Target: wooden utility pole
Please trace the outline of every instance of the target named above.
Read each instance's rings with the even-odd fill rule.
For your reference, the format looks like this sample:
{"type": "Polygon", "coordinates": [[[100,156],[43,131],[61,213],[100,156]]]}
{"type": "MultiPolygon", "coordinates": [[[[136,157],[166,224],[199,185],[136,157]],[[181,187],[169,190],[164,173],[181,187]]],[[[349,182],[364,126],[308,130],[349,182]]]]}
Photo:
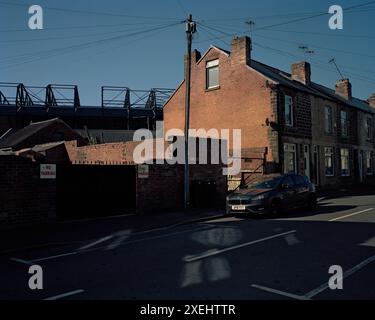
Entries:
{"type": "Polygon", "coordinates": [[[186,22],[187,46],[187,61],[185,81],[186,86],[185,107],[185,133],[184,131],[185,139],[185,159],[184,190],[184,197],[185,209],[188,209],[190,206],[190,189],[189,166],[189,136],[190,114],[190,97],[191,75],[191,59],[192,41],[193,35],[196,31],[196,23],[192,20],[192,16],[190,13],[186,22]]]}

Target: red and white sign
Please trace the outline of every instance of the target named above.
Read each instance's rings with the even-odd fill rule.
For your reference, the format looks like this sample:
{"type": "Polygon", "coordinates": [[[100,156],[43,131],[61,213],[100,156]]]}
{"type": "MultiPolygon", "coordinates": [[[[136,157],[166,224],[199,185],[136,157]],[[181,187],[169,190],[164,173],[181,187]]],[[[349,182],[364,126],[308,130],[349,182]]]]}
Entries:
{"type": "Polygon", "coordinates": [[[40,167],[40,179],[56,179],[56,165],[54,164],[41,164],[40,167]]]}

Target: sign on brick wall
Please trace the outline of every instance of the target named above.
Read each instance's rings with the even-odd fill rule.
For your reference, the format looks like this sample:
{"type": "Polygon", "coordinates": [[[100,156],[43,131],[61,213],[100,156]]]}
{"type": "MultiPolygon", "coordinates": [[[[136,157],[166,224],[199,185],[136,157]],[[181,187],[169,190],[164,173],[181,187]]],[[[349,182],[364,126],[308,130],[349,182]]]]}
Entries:
{"type": "Polygon", "coordinates": [[[138,178],[144,179],[149,177],[149,166],[147,165],[138,165],[138,178]]]}
{"type": "Polygon", "coordinates": [[[56,179],[56,165],[54,164],[41,164],[40,167],[40,179],[56,179]]]}

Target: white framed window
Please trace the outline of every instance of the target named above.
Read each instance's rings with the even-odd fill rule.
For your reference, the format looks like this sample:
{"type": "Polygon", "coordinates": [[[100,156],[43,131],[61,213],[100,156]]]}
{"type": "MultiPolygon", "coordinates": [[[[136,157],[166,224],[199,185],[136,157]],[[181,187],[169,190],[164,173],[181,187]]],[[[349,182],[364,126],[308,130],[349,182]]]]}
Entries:
{"type": "Polygon", "coordinates": [[[366,174],[369,175],[373,175],[373,152],[371,151],[366,151],[366,174]]]}
{"type": "Polygon", "coordinates": [[[294,144],[289,144],[285,143],[284,146],[284,172],[285,174],[290,173],[296,173],[297,170],[296,165],[296,145],[294,144]]]}
{"type": "Polygon", "coordinates": [[[345,148],[342,148],[341,150],[340,148],[341,166],[341,176],[350,176],[350,171],[349,154],[349,149],[345,148]]]}
{"type": "Polygon", "coordinates": [[[366,132],[367,140],[372,141],[373,139],[373,127],[372,118],[367,118],[366,121],[366,132]]]}
{"type": "Polygon", "coordinates": [[[212,60],[207,62],[206,65],[206,89],[218,88],[219,86],[219,61],[217,58],[216,60],[212,60]]]}
{"type": "Polygon", "coordinates": [[[324,115],[325,133],[330,134],[334,133],[333,132],[333,111],[331,106],[325,106],[324,111],[324,115]]]}
{"type": "Polygon", "coordinates": [[[284,115],[284,117],[285,125],[289,126],[293,126],[293,99],[291,96],[285,95],[284,115]]]}
{"type": "Polygon", "coordinates": [[[324,148],[325,158],[325,176],[334,176],[334,148],[330,147],[326,147],[324,148]]]}
{"type": "Polygon", "coordinates": [[[344,110],[341,110],[340,114],[341,130],[341,136],[346,137],[348,137],[349,133],[349,119],[348,112],[344,110]]]}

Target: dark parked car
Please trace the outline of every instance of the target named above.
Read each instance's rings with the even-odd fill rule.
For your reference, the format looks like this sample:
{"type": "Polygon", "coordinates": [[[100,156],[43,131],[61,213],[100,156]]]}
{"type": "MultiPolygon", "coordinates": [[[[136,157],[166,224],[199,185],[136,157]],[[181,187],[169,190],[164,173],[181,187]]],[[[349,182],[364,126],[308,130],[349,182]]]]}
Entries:
{"type": "Polygon", "coordinates": [[[314,209],[317,204],[317,197],[315,191],[315,187],[306,176],[294,174],[287,174],[285,175],[280,175],[264,176],[257,181],[244,186],[227,197],[227,214],[251,214],[258,215],[265,214],[278,215],[288,210],[296,208],[307,208],[314,209]]]}

